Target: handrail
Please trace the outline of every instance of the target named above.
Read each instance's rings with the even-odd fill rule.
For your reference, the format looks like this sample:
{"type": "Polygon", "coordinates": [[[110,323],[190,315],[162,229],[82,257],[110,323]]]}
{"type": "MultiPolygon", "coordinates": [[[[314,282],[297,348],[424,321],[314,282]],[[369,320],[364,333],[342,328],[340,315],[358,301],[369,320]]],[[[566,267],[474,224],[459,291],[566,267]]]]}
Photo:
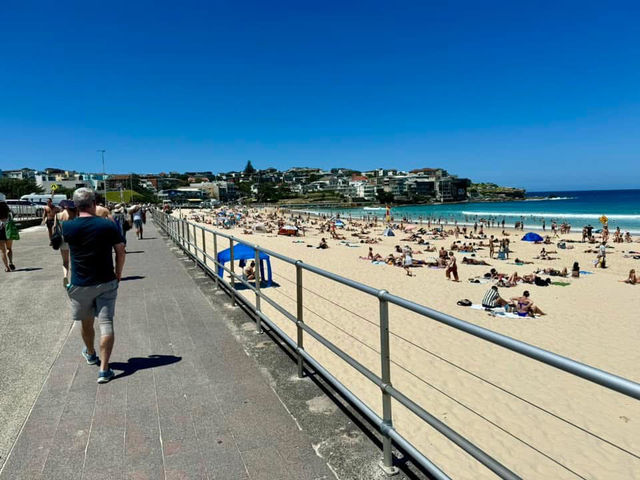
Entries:
{"type": "MultiPolygon", "coordinates": [[[[517,475],[435,417],[415,402],[391,385],[390,372],[388,314],[388,304],[395,305],[522,355],[638,400],[640,400],[640,384],[613,374],[473,324],[367,285],[248,242],[229,234],[165,214],[154,211],[154,217],[176,243],[205,269],[215,275],[216,282],[222,282],[230,291],[234,300],[239,299],[254,311],[258,319],[277,332],[298,355],[299,375],[302,375],[302,360],[312,365],[342,394],[380,429],[383,436],[383,460],[380,465],[386,473],[393,474],[396,470],[393,464],[391,445],[392,440],[436,478],[448,478],[442,471],[405,439],[393,426],[390,399],[393,398],[500,477],[506,479],[519,479],[517,475]],[[382,376],[377,375],[303,322],[302,317],[302,270],[308,271],[375,297],[380,302],[380,331],[382,376]],[[294,315],[262,292],[259,286],[254,286],[233,271],[233,265],[228,269],[217,260],[217,236],[227,239],[233,251],[233,243],[246,245],[296,267],[298,316],[294,315]],[[303,332],[308,334],[379,388],[383,396],[383,417],[381,418],[324,368],[303,349],[303,332]],[[297,325],[298,335],[297,341],[291,338],[260,310],[259,303],[261,297],[289,320],[297,325]],[[236,282],[243,284],[256,295],[256,308],[235,288],[236,282]],[[206,252],[205,233],[211,233],[214,241],[214,258],[206,252]],[[230,275],[231,284],[218,277],[219,266],[230,275]],[[197,246],[196,229],[201,229],[204,249],[197,246]],[[193,227],[193,243],[188,227],[193,227]],[[213,261],[213,269],[206,260],[213,261]]],[[[256,269],[260,279],[264,277],[256,263],[256,269]]]]}

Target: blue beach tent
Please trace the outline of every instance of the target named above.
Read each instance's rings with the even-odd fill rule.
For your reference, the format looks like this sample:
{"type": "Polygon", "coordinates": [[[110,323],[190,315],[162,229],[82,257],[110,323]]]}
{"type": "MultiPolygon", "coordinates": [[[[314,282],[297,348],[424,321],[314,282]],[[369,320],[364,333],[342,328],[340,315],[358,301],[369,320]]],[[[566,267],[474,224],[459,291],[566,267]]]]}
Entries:
{"type": "Polygon", "coordinates": [[[542,242],[543,238],[538,234],[533,232],[530,232],[525,235],[522,238],[523,241],[536,242],[542,242]]]}
{"type": "MultiPolygon", "coordinates": [[[[272,286],[272,271],[270,261],[270,257],[264,252],[259,252],[260,266],[260,272],[262,281],[266,280],[268,286],[272,286]],[[265,262],[266,264],[266,279],[265,276],[265,262]]],[[[233,247],[234,261],[243,260],[255,260],[255,248],[240,244],[233,247]]],[[[226,249],[218,253],[217,260],[220,265],[218,267],[218,276],[222,279],[224,272],[222,265],[230,261],[230,249],[226,249]]]]}

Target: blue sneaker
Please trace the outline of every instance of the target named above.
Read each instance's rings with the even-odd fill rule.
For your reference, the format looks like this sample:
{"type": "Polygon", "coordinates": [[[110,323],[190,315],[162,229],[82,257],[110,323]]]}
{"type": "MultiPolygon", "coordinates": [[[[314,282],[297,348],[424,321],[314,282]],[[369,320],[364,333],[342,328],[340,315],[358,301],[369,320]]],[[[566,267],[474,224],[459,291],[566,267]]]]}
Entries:
{"type": "Polygon", "coordinates": [[[95,351],[93,355],[88,354],[87,347],[83,348],[82,353],[83,356],[86,360],[88,365],[94,365],[98,363],[98,357],[96,352],[95,351]]]}
{"type": "Polygon", "coordinates": [[[97,378],[97,383],[107,383],[112,379],[115,377],[115,373],[109,368],[108,370],[104,371],[100,370],[99,373],[98,380],[97,378]]]}

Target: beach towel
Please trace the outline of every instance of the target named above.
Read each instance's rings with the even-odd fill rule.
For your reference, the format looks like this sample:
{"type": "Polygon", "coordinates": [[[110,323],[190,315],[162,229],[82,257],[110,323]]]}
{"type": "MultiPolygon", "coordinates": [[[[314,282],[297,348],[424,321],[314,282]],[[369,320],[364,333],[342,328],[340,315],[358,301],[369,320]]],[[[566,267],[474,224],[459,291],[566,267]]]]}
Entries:
{"type": "Polygon", "coordinates": [[[482,278],[469,278],[468,280],[470,283],[485,284],[490,282],[491,281],[490,279],[482,278]]]}
{"type": "Polygon", "coordinates": [[[555,281],[550,284],[557,286],[563,286],[561,287],[572,285],[570,284],[572,283],[568,282],[555,281]]]}
{"type": "Polygon", "coordinates": [[[586,275],[593,274],[593,272],[587,271],[585,271],[581,270],[580,273],[582,275],[586,275]]]}
{"type": "Polygon", "coordinates": [[[475,310],[480,310],[487,311],[491,315],[496,317],[516,319],[529,318],[533,317],[521,317],[515,313],[511,312],[506,312],[504,307],[487,308],[479,304],[474,304],[470,307],[475,310]]]}
{"type": "Polygon", "coordinates": [[[296,240],[292,241],[292,243],[305,243],[305,241],[301,240],[296,240]]]}
{"type": "Polygon", "coordinates": [[[373,263],[371,264],[378,265],[385,265],[386,263],[382,261],[374,261],[370,263],[373,263]]]}

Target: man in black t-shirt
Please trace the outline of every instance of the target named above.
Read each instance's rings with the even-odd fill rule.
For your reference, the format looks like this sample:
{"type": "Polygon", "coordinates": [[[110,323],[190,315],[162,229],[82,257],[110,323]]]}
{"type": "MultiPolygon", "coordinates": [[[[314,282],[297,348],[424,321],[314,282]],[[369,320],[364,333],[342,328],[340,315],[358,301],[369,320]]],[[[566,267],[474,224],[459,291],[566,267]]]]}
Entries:
{"type": "Polygon", "coordinates": [[[73,320],[82,322],[82,336],[85,346],[82,353],[88,364],[96,364],[100,361],[98,383],[106,383],[116,375],[109,367],[109,361],[114,342],[113,320],[118,286],[125,260],[125,247],[117,225],[111,220],[96,216],[96,204],[94,191],[82,187],[74,192],[73,201],[79,212],[78,217],[62,224],[64,241],[69,244],[71,257],[71,282],[67,287],[68,295],[71,301],[73,320]],[[94,318],[98,318],[101,334],[100,341],[100,360],[94,348],[94,318]],[[116,259],[115,270],[113,263],[112,250],[115,250],[116,259]]]}

